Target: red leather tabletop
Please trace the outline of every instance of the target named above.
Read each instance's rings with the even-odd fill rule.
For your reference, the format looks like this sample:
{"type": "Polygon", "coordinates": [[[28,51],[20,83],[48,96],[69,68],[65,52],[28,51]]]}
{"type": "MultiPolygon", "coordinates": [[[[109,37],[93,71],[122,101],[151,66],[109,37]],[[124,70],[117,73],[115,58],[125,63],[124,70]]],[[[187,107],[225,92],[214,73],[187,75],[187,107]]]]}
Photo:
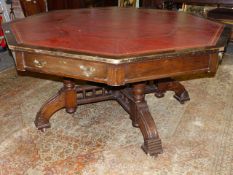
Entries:
{"type": "Polygon", "coordinates": [[[164,51],[170,51],[204,47],[209,46],[214,46],[218,40],[224,25],[183,13],[150,9],[118,8],[92,8],[90,9],[64,10],[51,12],[33,16],[11,23],[12,30],[16,37],[17,42],[30,46],[35,46],[65,50],[70,51],[80,52],[84,54],[99,55],[115,57],[149,54],[164,51]]]}

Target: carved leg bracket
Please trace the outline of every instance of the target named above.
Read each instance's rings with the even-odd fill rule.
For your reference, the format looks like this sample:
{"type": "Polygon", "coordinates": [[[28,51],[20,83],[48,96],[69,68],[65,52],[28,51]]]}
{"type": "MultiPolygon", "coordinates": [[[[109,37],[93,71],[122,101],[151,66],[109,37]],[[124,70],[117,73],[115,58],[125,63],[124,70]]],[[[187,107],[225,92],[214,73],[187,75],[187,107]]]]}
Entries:
{"type": "Polygon", "coordinates": [[[53,114],[57,111],[63,108],[66,108],[66,111],[69,113],[73,113],[76,111],[77,103],[77,99],[75,85],[71,80],[64,80],[64,87],[53,97],[48,100],[41,108],[37,114],[36,118],[34,123],[38,129],[44,131],[45,129],[50,127],[50,125],[49,121],[53,114]]]}
{"type": "Polygon", "coordinates": [[[185,102],[190,100],[189,94],[188,93],[183,85],[179,82],[169,78],[165,79],[163,79],[156,81],[156,85],[155,96],[159,98],[163,97],[166,91],[174,91],[175,93],[174,98],[178,100],[181,104],[184,104],[185,102]]]}
{"type": "Polygon", "coordinates": [[[133,85],[133,89],[132,91],[134,100],[131,105],[131,111],[134,116],[134,119],[138,125],[142,133],[144,140],[144,144],[142,145],[142,149],[144,150],[146,154],[148,154],[152,156],[156,156],[161,153],[162,153],[162,147],[161,140],[159,137],[157,129],[154,121],[149,111],[148,105],[147,104],[145,100],[145,87],[146,87],[145,83],[139,83],[141,84],[137,84],[133,85]],[[137,110],[134,113],[133,110],[137,110]]]}

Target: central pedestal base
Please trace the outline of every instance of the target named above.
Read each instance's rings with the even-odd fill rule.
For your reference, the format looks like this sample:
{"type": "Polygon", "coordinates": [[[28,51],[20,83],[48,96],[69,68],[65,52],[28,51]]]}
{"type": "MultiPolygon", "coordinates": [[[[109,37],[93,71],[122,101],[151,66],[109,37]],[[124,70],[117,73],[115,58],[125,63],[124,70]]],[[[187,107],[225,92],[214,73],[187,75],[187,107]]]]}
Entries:
{"type": "Polygon", "coordinates": [[[132,121],[133,126],[140,129],[144,139],[144,143],[141,148],[148,154],[152,156],[156,156],[160,153],[162,153],[162,146],[155,123],[149,111],[148,105],[145,100],[145,94],[151,93],[155,93],[156,96],[162,95],[168,90],[175,90],[175,95],[180,98],[176,98],[181,102],[179,99],[182,99],[182,103],[187,100],[190,100],[187,92],[182,85],[177,82],[173,81],[162,81],[162,84],[159,83],[147,82],[136,83],[129,86],[120,87],[98,86],[75,86],[75,83],[71,80],[64,80],[64,87],[53,97],[46,102],[41,108],[36,117],[35,124],[37,128],[43,131],[50,126],[49,120],[55,112],[63,108],[65,108],[68,113],[74,113],[78,105],[86,104],[91,103],[108,100],[116,100],[129,114],[132,121]]]}

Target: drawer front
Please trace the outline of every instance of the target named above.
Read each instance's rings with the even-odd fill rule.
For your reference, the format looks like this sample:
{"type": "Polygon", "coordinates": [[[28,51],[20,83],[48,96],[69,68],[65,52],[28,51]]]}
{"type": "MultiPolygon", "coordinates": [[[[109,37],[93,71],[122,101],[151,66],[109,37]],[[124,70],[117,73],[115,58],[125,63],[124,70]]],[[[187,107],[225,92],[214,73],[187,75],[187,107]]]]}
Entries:
{"type": "Polygon", "coordinates": [[[180,57],[168,58],[164,58],[147,61],[140,62],[128,64],[127,67],[125,74],[127,84],[128,83],[147,80],[171,77],[195,73],[208,72],[215,72],[217,69],[218,62],[218,58],[217,54],[208,54],[204,55],[191,55],[180,57]]]}
{"type": "Polygon", "coordinates": [[[25,53],[24,56],[24,69],[44,73],[73,78],[84,80],[99,82],[104,82],[106,81],[107,71],[107,67],[105,64],[75,59],[73,59],[62,57],[57,57],[45,55],[35,54],[29,53],[25,53]]]}
{"type": "Polygon", "coordinates": [[[133,63],[127,63],[118,65],[114,65],[106,63],[69,58],[51,56],[31,53],[27,53],[17,52],[16,57],[17,69],[21,71],[27,70],[37,72],[48,74],[55,75],[62,77],[66,77],[102,83],[105,83],[112,86],[117,86],[135,82],[159,79],[160,78],[174,77],[176,76],[196,73],[209,72],[215,73],[218,66],[218,62],[219,58],[217,53],[212,54],[194,55],[188,55],[179,57],[169,58],[165,58],[150,60],[140,61],[133,63]]]}

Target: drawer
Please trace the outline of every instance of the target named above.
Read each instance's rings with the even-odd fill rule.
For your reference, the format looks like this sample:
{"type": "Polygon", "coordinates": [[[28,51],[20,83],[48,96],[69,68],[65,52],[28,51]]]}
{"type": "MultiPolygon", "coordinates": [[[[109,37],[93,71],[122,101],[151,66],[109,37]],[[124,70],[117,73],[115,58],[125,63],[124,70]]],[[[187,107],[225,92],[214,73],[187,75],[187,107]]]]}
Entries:
{"type": "Polygon", "coordinates": [[[77,59],[61,57],[59,57],[44,55],[29,53],[24,53],[24,67],[27,71],[28,70],[54,75],[67,77],[79,79],[84,80],[99,82],[105,82],[107,74],[107,66],[103,63],[99,63],[88,61],[77,59]]]}
{"type": "Polygon", "coordinates": [[[195,73],[212,72],[216,72],[218,63],[218,55],[216,54],[204,54],[202,55],[193,55],[179,56],[171,58],[167,58],[155,59],[153,60],[134,63],[129,64],[127,67],[125,75],[126,77],[126,82],[134,82],[148,80],[163,78],[171,77],[195,73]]]}

